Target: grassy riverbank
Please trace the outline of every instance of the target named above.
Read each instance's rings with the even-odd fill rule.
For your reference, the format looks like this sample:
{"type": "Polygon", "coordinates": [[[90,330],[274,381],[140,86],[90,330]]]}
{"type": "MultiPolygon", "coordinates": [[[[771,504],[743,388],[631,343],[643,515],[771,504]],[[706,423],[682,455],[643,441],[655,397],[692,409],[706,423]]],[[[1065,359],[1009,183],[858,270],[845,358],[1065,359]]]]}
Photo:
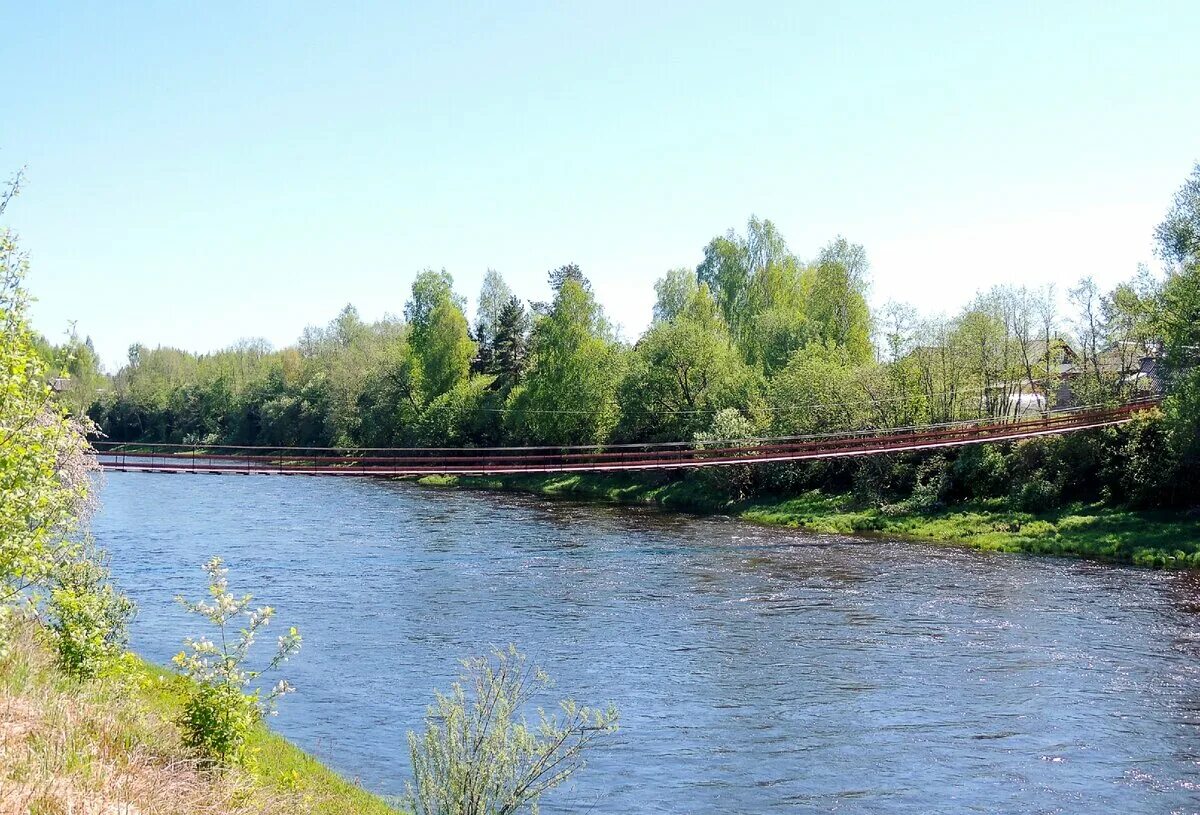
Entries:
{"type": "Polygon", "coordinates": [[[1070,504],[1046,513],[1021,512],[1001,500],[959,505],[925,511],[894,507],[861,506],[851,495],[830,495],[815,491],[794,496],[731,502],[713,494],[693,480],[672,477],[614,474],[567,474],[496,477],[426,477],[417,482],[429,486],[517,490],[541,495],[610,503],[651,505],[690,512],[727,514],[750,522],[829,533],[886,535],[972,546],[982,549],[1082,557],[1161,568],[1200,568],[1200,518],[1179,513],[1122,510],[1097,504],[1070,504]]]}
{"type": "Polygon", "coordinates": [[[383,815],[396,812],[381,799],[360,789],[262,725],[255,729],[251,741],[254,759],[249,769],[216,773],[201,770],[183,747],[174,722],[187,680],[128,654],[121,675],[81,685],[64,677],[52,664],[51,655],[35,626],[18,623],[0,659],[0,813],[148,813],[270,815],[306,812],[332,815],[347,812],[383,815]]]}

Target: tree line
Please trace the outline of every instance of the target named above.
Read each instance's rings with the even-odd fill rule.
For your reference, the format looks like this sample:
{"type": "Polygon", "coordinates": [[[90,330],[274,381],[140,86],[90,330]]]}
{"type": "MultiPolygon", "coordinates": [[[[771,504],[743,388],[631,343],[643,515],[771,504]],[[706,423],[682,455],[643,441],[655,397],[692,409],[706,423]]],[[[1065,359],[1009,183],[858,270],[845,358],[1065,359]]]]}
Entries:
{"type": "MultiPolygon", "coordinates": [[[[133,764],[121,809],[188,811],[331,811],[372,801],[358,787],[320,773],[301,780],[277,747],[261,766],[262,720],[293,687],[285,678],[265,689],[260,680],[300,650],[301,636],[294,626],[278,637],[274,655],[264,665],[249,654],[274,616],[273,606],[252,607],[252,596],[232,593],[223,561],[218,556],[203,564],[209,582],[207,599],[179,603],[211,624],[215,635],[188,637],[172,662],[182,675],[169,678],[127,652],[128,626],[136,606],[112,581],[106,554],[89,538],[87,521],[96,504],[96,457],[86,437],[97,429],[80,412],[103,379],[91,343],[74,335],[58,348],[34,334],[29,324],[28,259],[12,231],[0,225],[0,669],[7,704],[23,705],[34,727],[13,760],[0,765],[0,789],[17,782],[17,797],[36,811],[62,811],[80,800],[106,800],[109,768],[133,764]],[[64,722],[48,723],[65,703],[76,713],[64,722]],[[45,790],[62,788],[64,797],[46,796],[45,790]],[[76,770],[90,768],[82,781],[76,770]]],[[[616,707],[589,708],[568,698],[530,724],[524,714],[551,681],[513,647],[464,662],[460,682],[447,694],[436,693],[422,733],[408,733],[413,776],[404,800],[406,812],[537,810],[540,797],[584,767],[584,755],[618,728],[616,707]]],[[[426,277],[427,288],[410,303],[409,321],[431,329],[444,320],[456,325],[462,313],[446,307],[440,280],[426,277]]],[[[428,383],[441,374],[464,348],[430,342],[428,383]]],[[[0,187],[0,217],[20,190],[20,174],[0,187]]],[[[371,811],[395,811],[381,801],[371,811]]]]}
{"type": "MultiPolygon", "coordinates": [[[[207,355],[136,345],[118,373],[101,377],[90,345],[73,338],[68,348],[48,349],[75,365],[67,399],[89,413],[109,440],[337,447],[561,445],[690,440],[713,435],[754,437],[907,426],[979,417],[1014,418],[1059,407],[1110,402],[1151,390],[1169,394],[1149,427],[1091,436],[1093,445],[1121,446],[1135,432],[1145,436],[1147,479],[1101,477],[1102,460],[1120,460],[1126,472],[1139,472],[1139,464],[1108,449],[1075,454],[1091,462],[1073,476],[1047,475],[1052,496],[1071,495],[1071,481],[1103,483],[1114,499],[1177,505],[1197,481],[1199,302],[1196,240],[1200,230],[1200,165],[1181,189],[1156,235],[1163,272],[1144,269],[1106,293],[1087,277],[1069,292],[1065,314],[1053,288],[995,286],[952,316],[924,316],[911,306],[892,302],[874,313],[868,305],[869,265],[864,247],[838,237],[806,261],[792,252],[772,221],[751,218],[742,233],[731,231],[708,242],[698,267],[671,270],[655,283],[654,321],[634,344],[620,341],[580,267],[568,263],[549,272],[550,302],[522,301],[495,270],[486,273],[472,323],[449,272],[427,270],[416,276],[402,316],[369,323],[348,305],[326,327],[308,327],[295,345],[277,350],[253,339],[207,355]]],[[[790,488],[802,483],[874,481],[878,494],[911,493],[920,477],[917,457],[895,457],[904,473],[881,476],[879,462],[763,467],[744,490],[790,488]]],[[[1061,439],[1032,446],[1048,449],[1076,444],[1061,439]]]]}

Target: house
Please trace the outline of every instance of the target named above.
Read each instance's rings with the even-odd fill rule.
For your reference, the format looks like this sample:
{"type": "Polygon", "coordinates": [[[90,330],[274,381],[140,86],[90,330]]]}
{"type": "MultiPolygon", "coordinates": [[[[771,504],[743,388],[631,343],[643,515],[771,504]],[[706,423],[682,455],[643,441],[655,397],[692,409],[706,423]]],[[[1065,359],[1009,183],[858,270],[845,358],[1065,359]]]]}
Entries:
{"type": "Polygon", "coordinates": [[[1058,367],[1058,383],[1055,402],[1056,407],[1073,407],[1084,403],[1079,395],[1095,391],[1097,377],[1106,393],[1124,396],[1157,394],[1162,390],[1160,355],[1139,342],[1123,341],[1111,345],[1099,351],[1094,362],[1085,360],[1064,342],[1062,359],[1058,367]]]}

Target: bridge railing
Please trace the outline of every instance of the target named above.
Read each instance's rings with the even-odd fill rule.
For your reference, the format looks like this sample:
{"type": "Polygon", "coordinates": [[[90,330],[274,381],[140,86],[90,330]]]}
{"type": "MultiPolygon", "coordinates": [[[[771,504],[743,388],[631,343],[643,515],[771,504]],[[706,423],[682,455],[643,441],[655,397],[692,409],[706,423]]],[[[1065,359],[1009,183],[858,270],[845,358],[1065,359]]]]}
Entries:
{"type": "Polygon", "coordinates": [[[1140,400],[1113,407],[1086,407],[1060,411],[1030,420],[971,420],[932,425],[768,438],[719,440],[703,442],[638,443],[601,446],[448,448],[426,447],[386,448],[282,447],[94,442],[103,467],[176,472],[284,473],[368,475],[440,473],[509,473],[593,470],[654,469],[860,455],[892,451],[914,450],[1059,432],[1126,420],[1134,412],[1152,404],[1154,400],[1140,400]]]}

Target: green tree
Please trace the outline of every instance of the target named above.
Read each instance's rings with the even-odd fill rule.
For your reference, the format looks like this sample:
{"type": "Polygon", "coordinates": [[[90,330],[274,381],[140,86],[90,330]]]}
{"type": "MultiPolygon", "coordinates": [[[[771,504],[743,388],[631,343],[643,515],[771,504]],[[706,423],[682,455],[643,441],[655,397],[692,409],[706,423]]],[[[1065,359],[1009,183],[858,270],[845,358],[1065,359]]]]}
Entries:
{"type": "Polygon", "coordinates": [[[654,284],[656,301],[653,312],[654,323],[669,322],[679,316],[688,305],[697,291],[698,285],[696,273],[688,268],[677,268],[669,271],[654,284]]]}
{"type": "Polygon", "coordinates": [[[1163,348],[1163,374],[1169,392],[1162,408],[1170,431],[1170,445],[1176,464],[1172,467],[1159,460],[1159,482],[1174,501],[1193,501],[1200,488],[1200,163],[1176,195],[1174,204],[1156,234],[1159,244],[1159,253],[1168,264],[1168,275],[1160,294],[1156,317],[1163,348]]]}
{"type": "Polygon", "coordinates": [[[812,338],[827,346],[845,349],[850,359],[858,364],[869,362],[873,355],[871,340],[871,320],[866,298],[866,259],[861,247],[839,238],[824,249],[814,271],[806,308],[812,338]]]}
{"type": "Polygon", "coordinates": [[[621,434],[625,439],[688,440],[696,432],[708,426],[715,414],[725,407],[749,408],[757,399],[757,378],[734,346],[718,310],[705,285],[701,285],[671,320],[656,322],[638,343],[631,355],[629,370],[621,388],[622,421],[621,434]]]}
{"type": "Polygon", "coordinates": [[[479,296],[474,333],[474,338],[478,348],[472,371],[478,372],[489,371],[494,367],[495,346],[500,314],[514,295],[499,273],[490,268],[485,275],[479,296]]]}
{"type": "Polygon", "coordinates": [[[1164,220],[1156,227],[1155,236],[1159,255],[1173,272],[1195,266],[1200,263],[1200,163],[1196,163],[1190,176],[1176,193],[1172,206],[1164,220]]]}
{"type": "Polygon", "coordinates": [[[418,275],[413,284],[411,298],[404,309],[411,329],[410,342],[421,364],[424,400],[428,402],[447,392],[467,379],[477,346],[470,337],[461,299],[454,295],[451,276],[444,271],[440,272],[425,271],[418,275]]]}
{"type": "Polygon", "coordinates": [[[425,407],[426,386],[423,377],[424,365],[410,344],[406,333],[388,339],[364,376],[365,385],[359,407],[362,414],[361,438],[364,445],[377,447],[398,446],[412,442],[412,431],[425,407]]]}
{"type": "Polygon", "coordinates": [[[467,379],[476,348],[469,335],[465,316],[456,302],[447,299],[436,305],[430,314],[428,324],[422,332],[414,331],[413,338],[414,349],[420,358],[426,399],[431,400],[449,391],[467,379]]]}
{"type": "Polygon", "coordinates": [[[529,317],[521,301],[512,295],[497,314],[492,365],[490,371],[496,375],[495,386],[503,394],[509,393],[520,381],[527,365],[529,350],[529,338],[530,324],[529,317]]]}
{"type": "MultiPolygon", "coordinates": [[[[54,396],[28,323],[29,296],[22,284],[28,269],[28,259],[18,246],[16,237],[9,229],[0,229],[0,497],[0,607],[12,602],[29,589],[42,585],[51,577],[56,565],[72,556],[79,549],[70,538],[90,504],[93,462],[84,434],[87,427],[70,416],[54,396]]],[[[19,186],[19,180],[0,196],[0,214],[19,186]]]]}
{"type": "Polygon", "coordinates": [[[703,260],[697,268],[697,281],[708,285],[735,339],[739,341],[758,309],[751,303],[751,291],[755,279],[768,275],[773,267],[787,266],[795,263],[784,240],[772,222],[752,216],[748,222],[746,236],[740,236],[732,229],[723,237],[714,238],[705,248],[703,260]]]}
{"type": "Polygon", "coordinates": [[[419,332],[421,326],[428,325],[431,313],[439,303],[448,300],[454,302],[461,308],[465,306],[465,301],[454,294],[452,276],[444,269],[437,271],[426,269],[417,275],[411,287],[411,295],[404,308],[404,319],[419,332]]]}
{"type": "Polygon", "coordinates": [[[607,438],[618,417],[616,394],[622,374],[623,355],[591,291],[577,280],[567,279],[559,291],[548,314],[538,319],[532,335],[532,364],[523,385],[514,390],[509,400],[509,426],[516,436],[527,441],[562,445],[599,443],[607,438]]]}
{"type": "Polygon", "coordinates": [[[568,281],[573,281],[590,293],[591,289],[590,283],[583,274],[581,268],[576,263],[569,263],[551,270],[548,274],[548,280],[551,290],[557,295],[568,281]]]}
{"type": "Polygon", "coordinates": [[[869,397],[860,380],[856,368],[845,349],[813,343],[793,354],[788,363],[769,383],[768,399],[771,410],[773,432],[782,435],[855,430],[870,426],[874,418],[869,397]]]}
{"type": "Polygon", "coordinates": [[[493,377],[489,375],[480,375],[461,382],[429,403],[421,415],[416,427],[415,442],[427,446],[459,446],[464,447],[497,445],[502,439],[501,415],[503,402],[502,396],[492,389],[493,377]]]}

